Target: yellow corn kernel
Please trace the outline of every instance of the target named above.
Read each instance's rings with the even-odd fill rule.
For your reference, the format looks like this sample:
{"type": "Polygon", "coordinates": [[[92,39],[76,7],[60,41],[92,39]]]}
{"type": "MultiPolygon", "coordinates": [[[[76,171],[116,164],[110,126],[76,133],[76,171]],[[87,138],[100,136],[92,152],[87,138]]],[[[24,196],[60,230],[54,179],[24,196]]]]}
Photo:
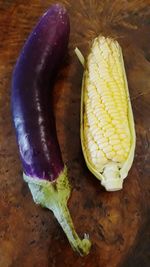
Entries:
{"type": "Polygon", "coordinates": [[[133,115],[130,101],[128,88],[121,49],[118,42],[110,38],[100,36],[94,39],[88,58],[85,63],[82,57],[82,61],[85,65],[85,70],[83,78],[81,104],[81,140],[83,152],[87,165],[94,175],[99,179],[106,189],[111,191],[118,190],[122,188],[123,179],[127,176],[129,170],[133,162],[135,146],[135,133],[133,115]]]}

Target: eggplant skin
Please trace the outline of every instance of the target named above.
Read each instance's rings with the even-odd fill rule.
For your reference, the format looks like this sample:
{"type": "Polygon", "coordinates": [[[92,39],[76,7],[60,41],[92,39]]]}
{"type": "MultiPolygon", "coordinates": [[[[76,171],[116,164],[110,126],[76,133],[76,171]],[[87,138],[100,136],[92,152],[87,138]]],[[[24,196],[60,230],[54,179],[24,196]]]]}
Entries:
{"type": "Polygon", "coordinates": [[[11,101],[13,118],[20,155],[25,175],[29,176],[33,178],[45,179],[49,181],[55,181],[64,168],[64,165],[57,137],[54,117],[53,112],[52,94],[53,84],[55,79],[60,65],[67,51],[70,29],[70,24],[68,15],[66,10],[63,6],[56,4],[51,7],[41,18],[27,40],[23,48],[15,66],[12,79],[12,90],[11,101]]]}

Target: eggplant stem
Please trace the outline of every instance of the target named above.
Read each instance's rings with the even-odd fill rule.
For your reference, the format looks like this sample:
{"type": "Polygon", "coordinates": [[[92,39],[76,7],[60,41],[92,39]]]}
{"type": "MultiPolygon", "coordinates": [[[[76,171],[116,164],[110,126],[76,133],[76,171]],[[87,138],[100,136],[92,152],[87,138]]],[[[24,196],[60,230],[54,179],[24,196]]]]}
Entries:
{"type": "Polygon", "coordinates": [[[65,233],[73,249],[74,250],[78,252],[81,256],[87,255],[91,246],[90,240],[85,236],[85,238],[81,240],[75,230],[74,227],[69,211],[67,207],[59,203],[58,202],[54,208],[53,207],[53,212],[58,221],[65,233]]]}
{"type": "Polygon", "coordinates": [[[78,252],[81,256],[84,256],[88,254],[91,246],[91,243],[88,237],[89,236],[85,234],[83,239],[81,240],[75,230],[70,213],[67,206],[67,202],[71,191],[67,175],[67,168],[65,167],[63,171],[60,174],[56,181],[52,182],[46,180],[42,180],[37,178],[27,176],[27,175],[23,174],[24,179],[28,184],[33,197],[35,203],[42,205],[42,206],[47,208],[53,212],[57,220],[61,226],[65,233],[73,249],[74,250],[78,252]]]}

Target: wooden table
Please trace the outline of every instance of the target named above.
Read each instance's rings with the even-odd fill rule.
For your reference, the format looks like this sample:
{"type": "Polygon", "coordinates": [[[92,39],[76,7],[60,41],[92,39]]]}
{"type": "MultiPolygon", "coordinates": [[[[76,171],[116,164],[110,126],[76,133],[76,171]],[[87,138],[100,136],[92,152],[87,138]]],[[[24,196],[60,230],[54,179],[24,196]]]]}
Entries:
{"type": "Polygon", "coordinates": [[[61,70],[54,89],[55,111],[58,135],[63,157],[69,169],[70,182],[73,188],[69,206],[77,231],[81,236],[84,232],[89,233],[93,245],[90,253],[87,257],[82,258],[72,251],[62,230],[51,212],[34,204],[27,185],[22,178],[22,168],[19,160],[17,147],[11,119],[10,100],[12,70],[22,45],[41,14],[49,7],[52,1],[22,0],[0,0],[0,267],[96,267],[150,267],[150,261],[150,61],[150,0],[134,0],[130,1],[116,0],[95,0],[59,1],[65,4],[70,15],[71,25],[71,31],[68,61],[61,70]],[[79,131],[80,98],[82,74],[83,70],[72,49],[78,46],[86,56],[91,39],[100,33],[116,37],[122,46],[135,120],[137,138],[135,160],[132,168],[126,180],[122,191],[111,193],[106,191],[101,187],[99,182],[86,168],[81,149],[79,131]]]}

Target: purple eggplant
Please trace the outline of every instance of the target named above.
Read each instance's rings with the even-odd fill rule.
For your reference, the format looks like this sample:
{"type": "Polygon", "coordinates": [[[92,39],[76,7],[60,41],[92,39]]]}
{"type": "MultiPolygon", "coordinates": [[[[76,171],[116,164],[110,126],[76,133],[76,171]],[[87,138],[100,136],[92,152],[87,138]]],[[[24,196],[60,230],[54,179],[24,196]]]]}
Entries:
{"type": "Polygon", "coordinates": [[[15,128],[18,145],[23,168],[23,175],[24,179],[28,184],[35,202],[52,211],[65,232],[72,247],[82,255],[88,254],[90,247],[90,242],[86,234],[83,240],[80,239],[75,231],[71,217],[67,206],[67,202],[71,191],[67,175],[67,169],[63,162],[56,131],[55,121],[53,113],[52,92],[53,86],[61,63],[67,51],[70,28],[69,18],[66,9],[57,3],[51,7],[41,18],[30,35],[25,44],[18,59],[13,73],[12,84],[12,96],[11,96],[13,120],[15,128]]]}

